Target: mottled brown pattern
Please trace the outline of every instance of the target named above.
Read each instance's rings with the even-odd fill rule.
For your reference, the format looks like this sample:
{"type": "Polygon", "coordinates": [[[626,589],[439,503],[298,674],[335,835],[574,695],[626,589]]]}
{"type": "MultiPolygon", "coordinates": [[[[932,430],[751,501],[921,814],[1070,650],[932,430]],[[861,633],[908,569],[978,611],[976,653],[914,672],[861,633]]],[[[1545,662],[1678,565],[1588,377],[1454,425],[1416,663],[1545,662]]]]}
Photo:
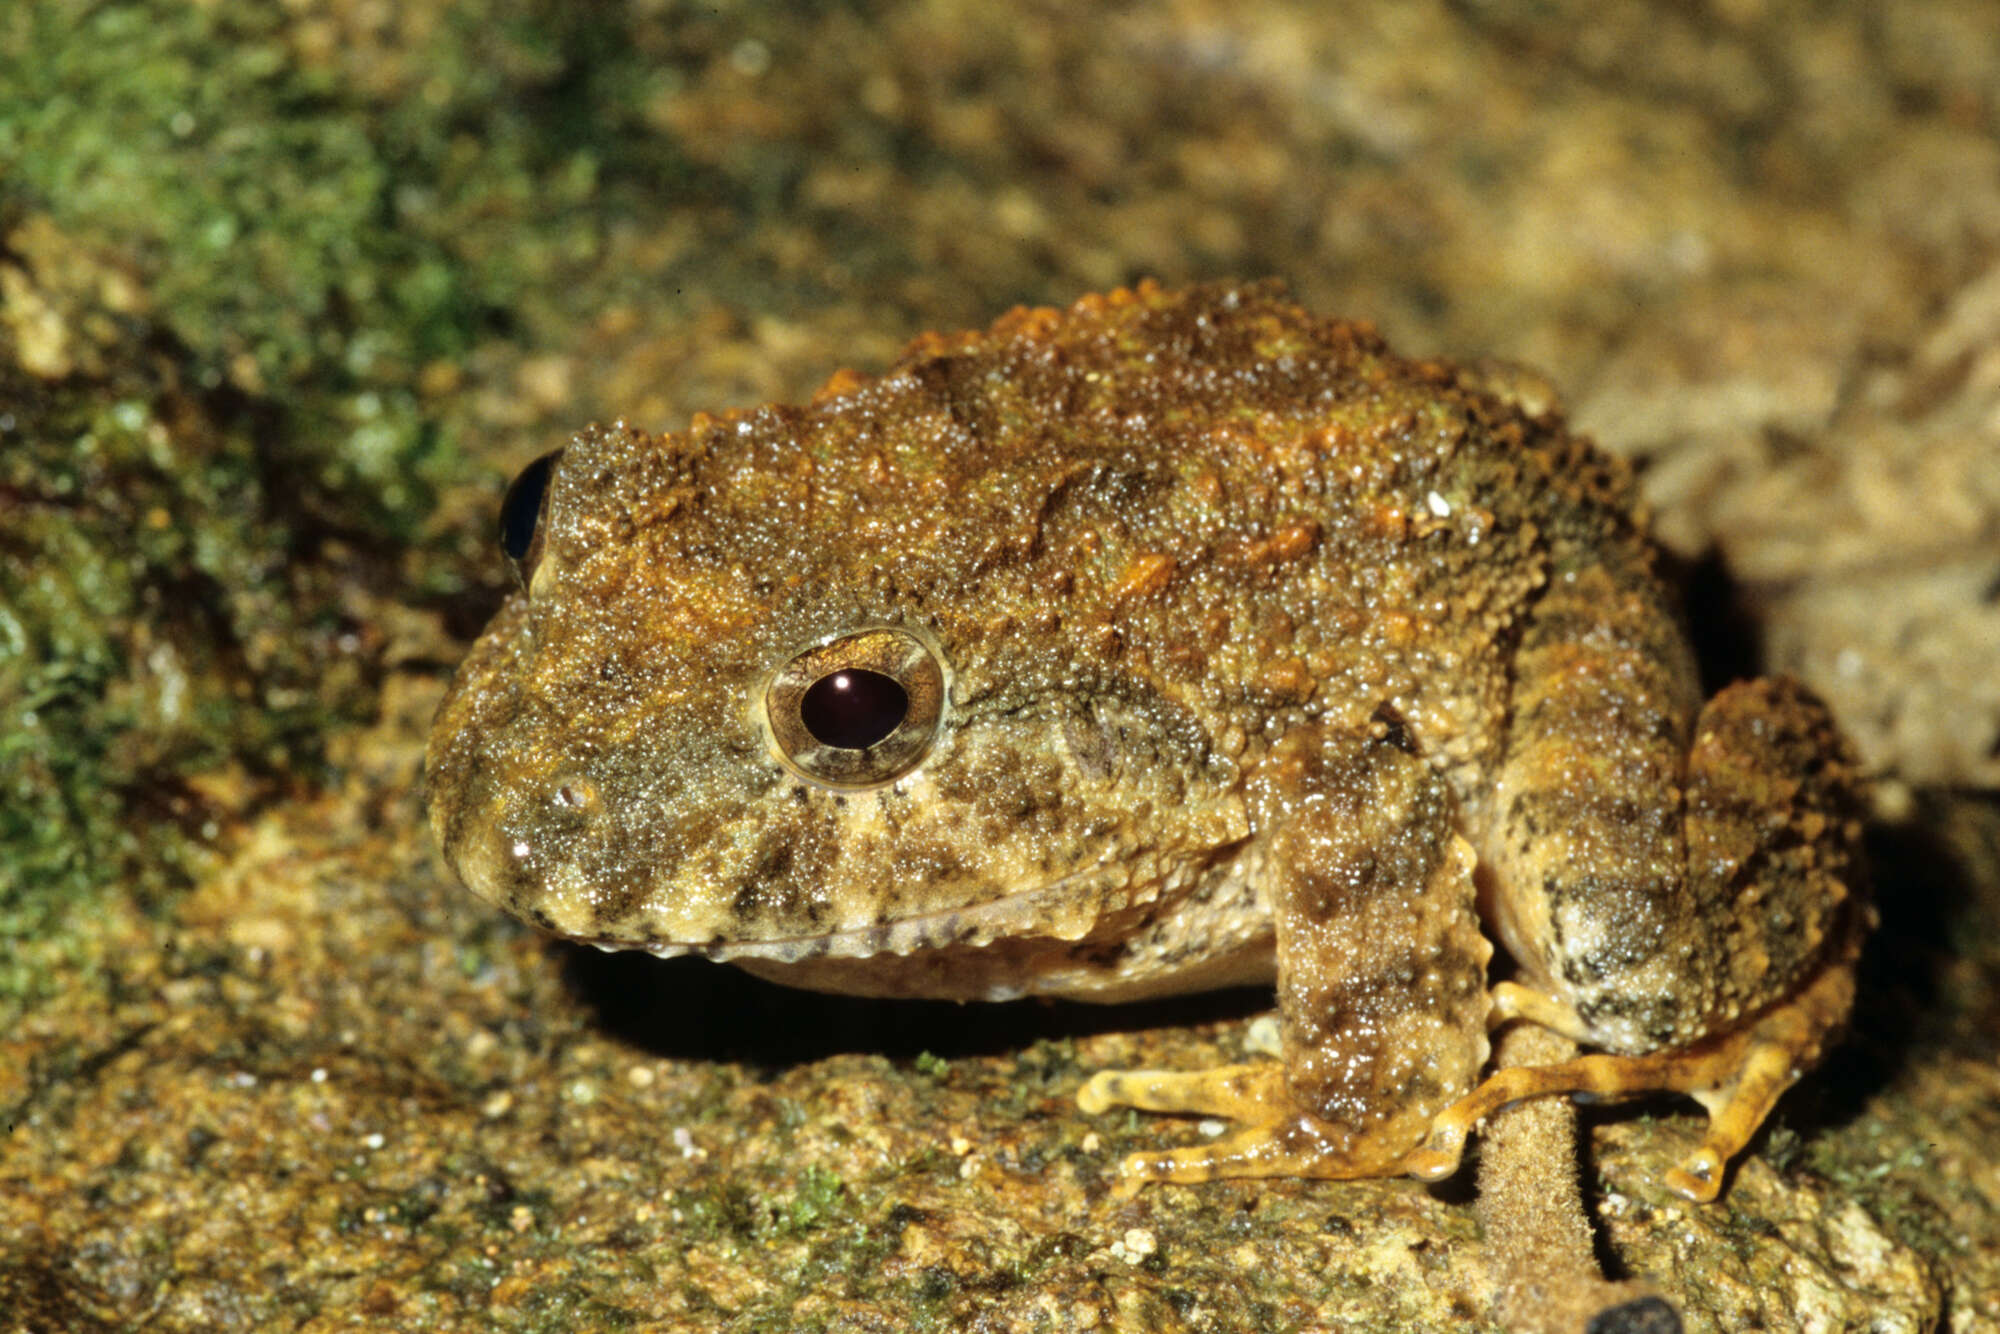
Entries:
{"type": "Polygon", "coordinates": [[[1395,743],[1399,732],[1374,740],[1302,728],[1287,737],[1258,775],[1255,809],[1259,826],[1272,829],[1273,892],[1289,1090],[1301,1109],[1354,1132],[1353,1157],[1392,1165],[1420,1139],[1432,1116],[1470,1090],[1488,1053],[1484,980],[1492,948],[1478,930],[1470,848],[1454,833],[1454,803],[1439,776],[1395,743]]]}
{"type": "MultiPolygon", "coordinates": [[[[1134,1165],[1140,1176],[1391,1171],[1430,1122],[1439,1129],[1421,1170],[1446,1171],[1478,1100],[1465,1097],[1486,1055],[1485,927],[1521,965],[1505,1009],[1617,1054],[1586,1075],[1595,1091],[1687,1086],[1728,1104],[1737,1071],[1808,1059],[1839,1019],[1857,931],[1854,778],[1839,737],[1812,698],[1787,683],[1739,687],[1702,712],[1693,667],[1623,468],[1569,432],[1548,408],[1509,402],[1505,376],[1395,358],[1367,326],[1314,319],[1265,286],[1089,297],[1068,311],[1017,310],[984,332],[923,337],[882,376],[837,375],[810,404],[698,418],[675,436],[596,427],[575,436],[552,471],[536,568],[472,653],[438,715],[430,750],[431,816],[446,856],[474,890],[548,929],[601,944],[736,959],[764,974],[827,989],[984,999],[1036,993],[1119,999],[1279,976],[1290,1074],[1094,1082],[1087,1103],[1224,1108],[1252,1124],[1224,1145],[1134,1165]],[[765,688],[802,653],[879,626],[935,656],[946,702],[927,754],[880,785],[829,786],[779,753],[799,732],[767,724],[765,688]],[[1711,1038],[1701,1060],[1662,1061],[1711,1038]]],[[[1769,1101],[1721,1111],[1710,1152],[1727,1156],[1769,1101]]],[[[1508,1087],[1546,1094],[1587,1085],[1516,1070],[1508,1087]]]]}

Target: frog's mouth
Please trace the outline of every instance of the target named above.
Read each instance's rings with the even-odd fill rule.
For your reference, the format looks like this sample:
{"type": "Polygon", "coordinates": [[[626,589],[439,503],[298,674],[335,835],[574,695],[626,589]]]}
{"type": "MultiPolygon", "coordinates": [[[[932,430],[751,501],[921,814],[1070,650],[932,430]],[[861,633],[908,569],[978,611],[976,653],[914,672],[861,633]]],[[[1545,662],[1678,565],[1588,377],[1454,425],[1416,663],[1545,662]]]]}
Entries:
{"type": "Polygon", "coordinates": [[[977,904],[816,934],[759,940],[717,940],[705,942],[647,942],[616,938],[568,937],[606,951],[638,949],[663,958],[691,955],[722,962],[798,963],[821,959],[858,959],[885,955],[906,956],[943,948],[977,948],[1001,942],[1028,939],[1072,943],[1081,941],[1108,917],[1181,895],[1200,878],[1207,864],[1203,859],[1141,859],[1101,864],[1041,886],[977,904]]]}

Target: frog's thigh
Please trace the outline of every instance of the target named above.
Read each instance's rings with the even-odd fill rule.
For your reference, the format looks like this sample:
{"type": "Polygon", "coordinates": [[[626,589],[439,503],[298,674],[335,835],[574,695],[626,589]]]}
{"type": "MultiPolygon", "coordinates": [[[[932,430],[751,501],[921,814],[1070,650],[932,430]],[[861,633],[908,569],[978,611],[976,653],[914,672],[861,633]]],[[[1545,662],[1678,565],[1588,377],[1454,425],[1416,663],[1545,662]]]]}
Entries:
{"type": "Polygon", "coordinates": [[[1815,1061],[1852,1006],[1854,961],[1867,913],[1848,891],[1856,875],[1856,777],[1830,721],[1817,701],[1786,681],[1740,683],[1716,698],[1702,713],[1687,766],[1686,870],[1675,894],[1708,947],[1676,956],[1673,989],[1649,993],[1644,984],[1652,961],[1640,957],[1621,978],[1627,997],[1569,984],[1561,997],[1508,982],[1494,988],[1493,1020],[1524,1019],[1583,1042],[1604,1045],[1619,1034],[1605,1025],[1633,1007],[1666,1021],[1657,1032],[1623,1036],[1634,1045],[1649,1039],[1658,1049],[1644,1054],[1587,1056],[1555,1066],[1504,1070],[1438,1118],[1428,1142],[1407,1164],[1418,1176],[1441,1177],[1455,1168],[1466,1136],[1481,1118],[1519,1098],[1574,1092],[1613,1096],[1659,1091],[1687,1092],[1703,1104],[1711,1118],[1702,1146],[1667,1177],[1667,1185],[1692,1200],[1714,1199],[1727,1161],[1747,1144],[1779,1095],[1815,1061]]]}
{"type": "Polygon", "coordinates": [[[1455,831],[1451,796],[1434,773],[1392,742],[1313,730],[1288,737],[1260,772],[1254,791],[1267,851],[1262,866],[1275,919],[1285,1063],[1237,1066],[1202,1073],[1102,1072],[1078,1094],[1082,1109],[1094,1113],[1116,1105],[1231,1118],[1243,1128],[1206,1147],[1128,1157],[1126,1180],[1200,1181],[1225,1176],[1353,1177],[1394,1174],[1436,1113],[1470,1089],[1486,1056],[1484,971],[1492,950],[1479,931],[1474,904],[1473,853],[1455,831]]]}

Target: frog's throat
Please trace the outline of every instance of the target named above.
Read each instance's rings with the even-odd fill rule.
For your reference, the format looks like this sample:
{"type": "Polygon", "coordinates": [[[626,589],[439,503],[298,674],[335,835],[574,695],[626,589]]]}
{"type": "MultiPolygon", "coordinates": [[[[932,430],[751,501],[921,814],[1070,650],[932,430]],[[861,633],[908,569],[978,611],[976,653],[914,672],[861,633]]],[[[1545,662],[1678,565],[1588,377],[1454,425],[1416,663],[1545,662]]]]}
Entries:
{"type": "Polygon", "coordinates": [[[884,955],[905,956],[942,947],[979,947],[1003,940],[1035,938],[1073,942],[1084,940],[1101,921],[1125,910],[1181,895],[1201,878],[1206,864],[1198,859],[1176,859],[1159,868],[1123,863],[1106,863],[1041,886],[980,903],[820,934],[763,940],[694,942],[651,942],[611,938],[571,937],[606,951],[639,949],[662,958],[693,955],[718,961],[759,960],[788,963],[827,958],[862,958],[884,955]]]}

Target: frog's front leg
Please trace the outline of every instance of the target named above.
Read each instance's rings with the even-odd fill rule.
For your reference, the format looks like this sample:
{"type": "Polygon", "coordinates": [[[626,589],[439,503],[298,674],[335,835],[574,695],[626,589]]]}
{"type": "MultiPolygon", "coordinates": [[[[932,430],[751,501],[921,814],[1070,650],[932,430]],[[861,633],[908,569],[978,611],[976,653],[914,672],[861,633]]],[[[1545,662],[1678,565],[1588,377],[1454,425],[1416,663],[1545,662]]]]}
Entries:
{"type": "Polygon", "coordinates": [[[1456,831],[1454,802],[1440,778],[1401,745],[1401,729],[1384,725],[1370,736],[1310,728],[1284,738],[1251,785],[1261,874],[1274,917],[1285,1062],[1235,1066],[1199,1073],[1100,1072],[1078,1094],[1082,1109],[1093,1114],[1115,1106],[1232,1118],[1241,1128],[1208,1146],[1130,1155],[1123,1164],[1126,1191],[1146,1181],[1196,1182],[1222,1177],[1350,1178],[1396,1174],[1437,1113],[1469,1092],[1487,1055],[1485,971],[1491,952],[1476,917],[1472,850],[1456,831]]]}

